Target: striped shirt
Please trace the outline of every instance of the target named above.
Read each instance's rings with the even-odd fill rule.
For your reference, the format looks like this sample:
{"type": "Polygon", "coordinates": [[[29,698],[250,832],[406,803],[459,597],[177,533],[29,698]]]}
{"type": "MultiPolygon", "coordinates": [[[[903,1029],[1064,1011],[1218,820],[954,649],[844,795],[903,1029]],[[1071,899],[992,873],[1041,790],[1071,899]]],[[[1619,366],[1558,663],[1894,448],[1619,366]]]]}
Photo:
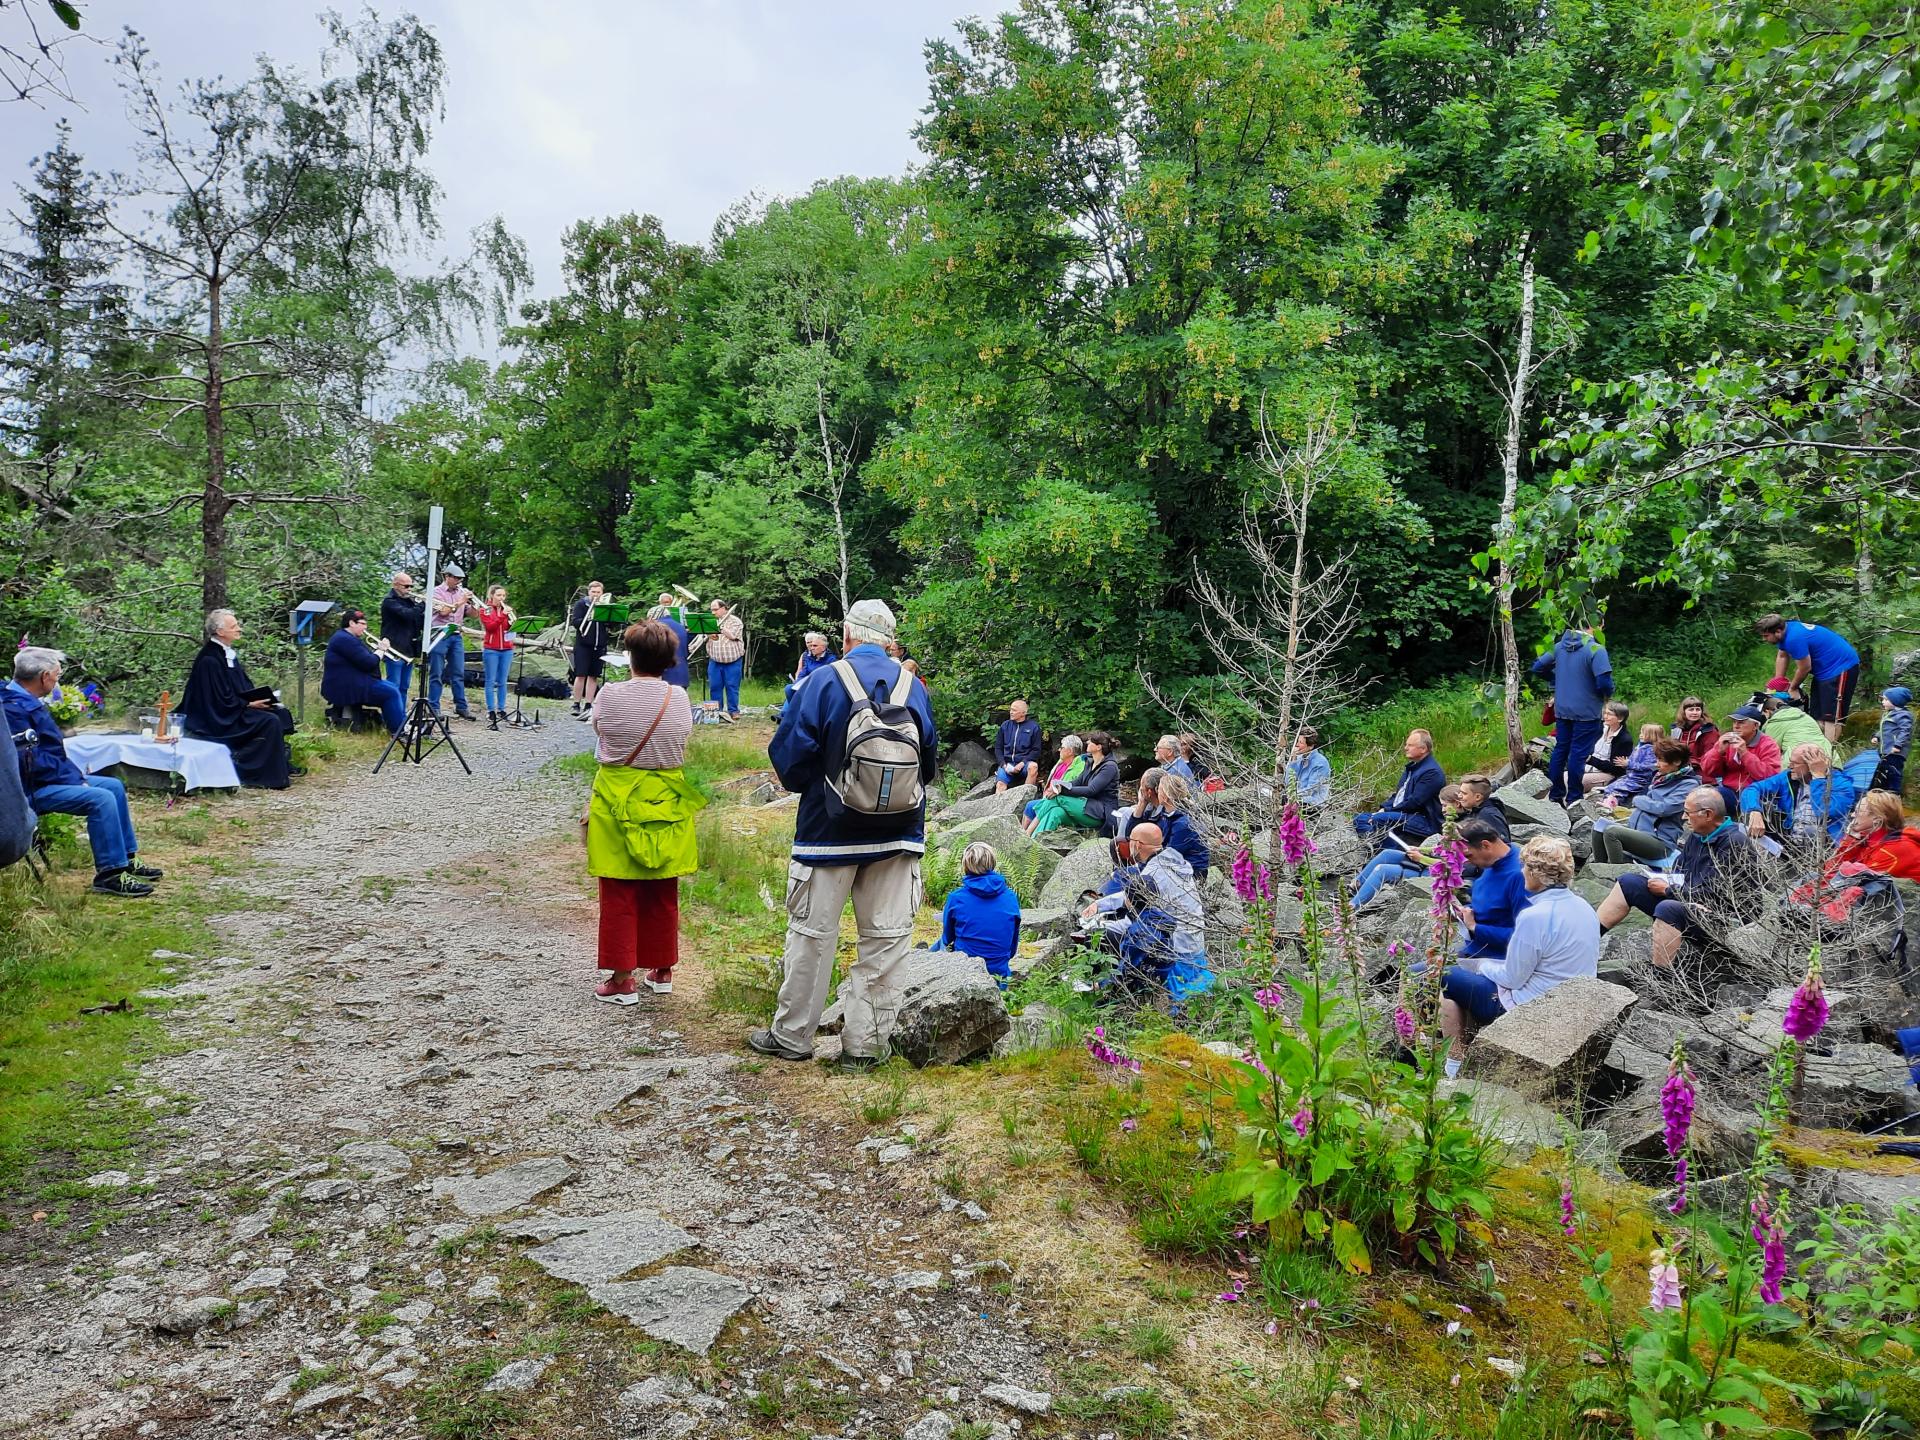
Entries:
{"type": "Polygon", "coordinates": [[[643,749],[629,763],[635,769],[668,769],[683,765],[693,724],[691,709],[685,690],[656,677],[643,677],[604,686],[596,695],[591,723],[598,736],[596,757],[602,764],[622,764],[659,716],[659,724],[643,749]],[[660,712],[663,693],[668,696],[665,713],[660,712]]]}
{"type": "Polygon", "coordinates": [[[720,623],[719,632],[708,637],[707,652],[709,660],[724,663],[730,663],[740,659],[744,656],[743,625],[738,615],[729,613],[720,623]]]}

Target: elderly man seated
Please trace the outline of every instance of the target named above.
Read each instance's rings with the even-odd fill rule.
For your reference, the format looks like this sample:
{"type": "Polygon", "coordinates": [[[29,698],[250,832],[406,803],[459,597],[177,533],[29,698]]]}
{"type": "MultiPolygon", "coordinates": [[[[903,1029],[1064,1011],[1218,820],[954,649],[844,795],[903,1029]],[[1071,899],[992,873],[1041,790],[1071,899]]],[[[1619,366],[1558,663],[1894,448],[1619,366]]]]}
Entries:
{"type": "Polygon", "coordinates": [[[1520,868],[1528,898],[1514,921],[1503,956],[1461,962],[1444,972],[1440,1024],[1450,1046],[1445,1066],[1449,1079],[1457,1075],[1462,1063],[1467,1021],[1486,1025],[1517,1006],[1539,998],[1569,978],[1595,978],[1601,929],[1593,906],[1569,889],[1576,865],[1567,840],[1545,835],[1529,840],[1521,853],[1520,868]]]}
{"type": "Polygon", "coordinates": [[[59,684],[63,659],[57,651],[31,647],[17,651],[12,678],[0,693],[10,733],[19,751],[20,772],[29,803],[37,813],[69,813],[85,816],[96,871],[92,890],[125,899],[150,896],[162,870],[139,862],[137,841],[123,784],[116,778],[86,775],[68,756],[62,734],[44,700],[59,684]]]}
{"type": "Polygon", "coordinates": [[[1403,747],[1406,762],[1399,783],[1383,809],[1355,816],[1353,824],[1356,835],[1371,842],[1376,850],[1384,843],[1400,843],[1400,849],[1440,832],[1443,822],[1440,794],[1447,782],[1444,772],[1432,754],[1433,744],[1430,732],[1423,729],[1410,730],[1403,747]]]}
{"type": "Polygon", "coordinates": [[[1857,796],[1852,783],[1844,773],[1835,771],[1824,738],[1820,743],[1806,742],[1795,746],[1788,756],[1786,769],[1747,785],[1740,793],[1741,811],[1750,837],[1759,842],[1771,832],[1776,841],[1804,853],[1822,848],[1826,842],[1840,842],[1857,796]]]}
{"type": "Polygon", "coordinates": [[[367,637],[368,617],[358,608],[346,610],[341,626],[330,639],[323,657],[321,697],[342,716],[365,705],[379,709],[389,734],[397,733],[406,722],[406,701],[403,692],[393,684],[380,678],[380,661],[367,637]]]}
{"type": "Polygon", "coordinates": [[[1136,994],[1164,990],[1176,1002],[1209,989],[1213,980],[1206,963],[1201,896],[1191,866],[1178,851],[1166,847],[1160,827],[1150,821],[1135,824],[1128,838],[1134,863],[1116,870],[1105,887],[1081,912],[1081,922],[1087,935],[1099,935],[1120,961],[1111,982],[1114,988],[1136,994]]]}
{"type": "Polygon", "coordinates": [[[1010,786],[1037,784],[1042,752],[1040,725],[1029,718],[1029,708],[1026,699],[1015,699],[1010,706],[1008,719],[999,726],[993,746],[995,793],[1002,793],[1010,786]]]}
{"type": "Polygon", "coordinates": [[[1756,851],[1749,836],[1728,817],[1725,799],[1718,787],[1703,785],[1687,795],[1684,810],[1684,838],[1668,873],[1631,873],[1621,877],[1596,911],[1603,934],[1621,922],[1633,908],[1653,917],[1652,960],[1657,967],[1671,968],[1684,939],[1708,937],[1716,926],[1729,930],[1754,920],[1765,906],[1766,893],[1756,851]]]}

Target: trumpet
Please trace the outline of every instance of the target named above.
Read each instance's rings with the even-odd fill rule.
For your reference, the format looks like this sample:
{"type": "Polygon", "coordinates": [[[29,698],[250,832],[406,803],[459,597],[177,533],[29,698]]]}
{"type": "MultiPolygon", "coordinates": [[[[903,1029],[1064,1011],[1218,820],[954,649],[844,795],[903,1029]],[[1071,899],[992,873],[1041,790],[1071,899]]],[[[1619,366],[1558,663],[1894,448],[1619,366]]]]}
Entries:
{"type": "Polygon", "coordinates": [[[394,648],[384,636],[376,637],[362,633],[361,637],[379,659],[408,664],[417,663],[417,657],[406,656],[394,648]]]}

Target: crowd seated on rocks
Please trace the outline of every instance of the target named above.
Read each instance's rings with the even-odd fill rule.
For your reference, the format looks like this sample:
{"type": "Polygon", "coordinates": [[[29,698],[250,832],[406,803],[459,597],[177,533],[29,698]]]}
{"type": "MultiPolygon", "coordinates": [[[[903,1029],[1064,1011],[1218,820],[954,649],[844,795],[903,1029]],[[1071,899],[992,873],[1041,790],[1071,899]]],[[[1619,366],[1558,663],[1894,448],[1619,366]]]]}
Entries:
{"type": "Polygon", "coordinates": [[[1747,785],[1740,793],[1740,810],[1751,837],[1757,841],[1769,838],[1803,852],[1819,848],[1824,840],[1840,840],[1857,797],[1847,776],[1833,770],[1830,752],[1824,743],[1806,742],[1795,746],[1788,755],[1786,769],[1747,785]]]}
{"type": "Polygon", "coordinates": [[[1625,727],[1631,711],[1627,705],[1618,701],[1608,701],[1603,710],[1600,732],[1584,762],[1585,768],[1581,787],[1584,792],[1603,788],[1621,779],[1626,773],[1633,746],[1625,727]]]}

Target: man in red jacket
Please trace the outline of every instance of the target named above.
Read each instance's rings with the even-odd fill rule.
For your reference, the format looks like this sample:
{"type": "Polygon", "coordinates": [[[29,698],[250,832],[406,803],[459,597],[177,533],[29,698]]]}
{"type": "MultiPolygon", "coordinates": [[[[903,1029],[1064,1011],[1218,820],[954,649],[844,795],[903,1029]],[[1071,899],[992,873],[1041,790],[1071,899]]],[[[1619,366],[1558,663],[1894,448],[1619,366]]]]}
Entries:
{"type": "MultiPolygon", "coordinates": [[[[1703,781],[1721,788],[1723,795],[1735,797],[1750,784],[1778,773],[1782,769],[1783,759],[1778,743],[1760,730],[1766,717],[1759,707],[1748,703],[1733,712],[1727,729],[1699,763],[1703,781]]],[[[1738,799],[1730,799],[1729,811],[1738,811],[1738,799]]]]}

